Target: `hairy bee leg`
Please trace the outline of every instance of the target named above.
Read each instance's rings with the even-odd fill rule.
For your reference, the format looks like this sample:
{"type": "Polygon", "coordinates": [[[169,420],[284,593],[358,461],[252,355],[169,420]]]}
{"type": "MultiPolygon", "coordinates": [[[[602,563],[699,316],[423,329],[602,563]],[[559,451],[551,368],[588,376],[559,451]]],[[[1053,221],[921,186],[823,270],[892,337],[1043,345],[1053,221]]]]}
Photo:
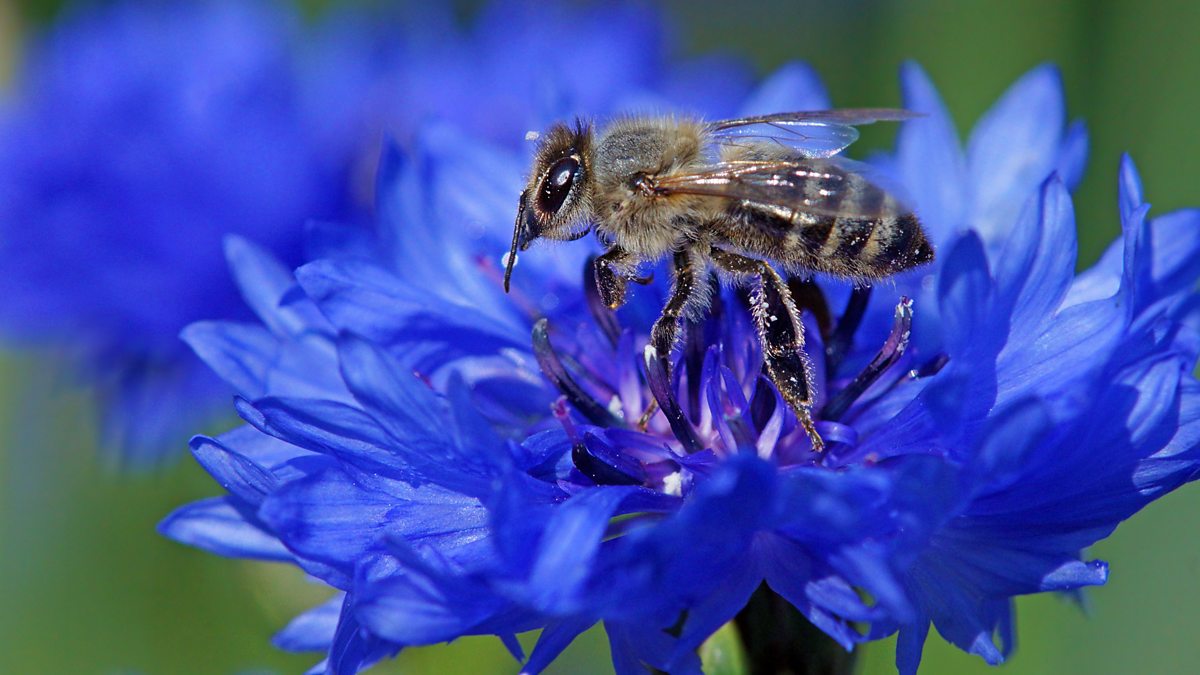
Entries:
{"type": "Polygon", "coordinates": [[[610,309],[617,309],[625,303],[627,284],[629,280],[628,270],[635,262],[634,256],[618,246],[613,246],[595,259],[594,269],[596,283],[602,300],[610,309]]]}
{"type": "Polygon", "coordinates": [[[798,310],[786,284],[776,271],[765,262],[713,248],[710,255],[713,261],[722,269],[737,276],[749,276],[755,279],[752,296],[752,311],[763,352],[764,366],[768,375],[797,417],[810,439],[814,450],[819,453],[824,451],[824,443],[817,431],[812,417],[813,393],[811,387],[811,368],[804,348],[804,333],[798,310]]]}
{"type": "Polygon", "coordinates": [[[681,251],[674,254],[674,277],[672,290],[659,318],[655,322],[651,331],[651,342],[661,359],[669,360],[669,355],[679,340],[681,320],[690,310],[698,306],[703,306],[707,288],[698,283],[699,265],[689,251],[681,251]]]}
{"type": "MultiPolygon", "coordinates": [[[[674,254],[674,279],[671,294],[660,315],[652,327],[650,343],[654,348],[666,371],[670,376],[672,365],[669,356],[679,339],[681,319],[691,311],[706,304],[708,291],[707,284],[700,284],[700,278],[705,270],[702,262],[698,261],[691,251],[681,251],[674,254]]],[[[637,422],[637,428],[644,431],[650,419],[658,409],[658,402],[653,398],[637,422]]]]}

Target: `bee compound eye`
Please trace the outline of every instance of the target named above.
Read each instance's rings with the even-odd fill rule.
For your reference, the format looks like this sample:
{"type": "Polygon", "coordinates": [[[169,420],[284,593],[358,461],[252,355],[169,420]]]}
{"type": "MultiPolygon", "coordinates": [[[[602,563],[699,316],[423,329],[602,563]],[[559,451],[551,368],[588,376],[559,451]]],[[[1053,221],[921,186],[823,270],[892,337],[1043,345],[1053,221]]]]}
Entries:
{"type": "Polygon", "coordinates": [[[579,160],[572,156],[563,158],[556,161],[547,172],[538,195],[538,207],[540,211],[551,213],[557,213],[564,203],[573,186],[580,167],[579,160]]]}

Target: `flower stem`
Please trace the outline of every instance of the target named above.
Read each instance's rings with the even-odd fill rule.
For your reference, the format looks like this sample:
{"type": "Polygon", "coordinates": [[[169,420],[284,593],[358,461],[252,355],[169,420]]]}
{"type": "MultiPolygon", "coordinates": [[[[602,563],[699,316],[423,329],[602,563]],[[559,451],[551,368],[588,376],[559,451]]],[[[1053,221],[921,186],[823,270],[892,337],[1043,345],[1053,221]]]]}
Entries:
{"type": "Polygon", "coordinates": [[[750,675],[850,675],[854,672],[855,654],[846,650],[808,620],[786,600],[772,591],[764,584],[758,589],[735,619],[745,649],[750,675]]]}

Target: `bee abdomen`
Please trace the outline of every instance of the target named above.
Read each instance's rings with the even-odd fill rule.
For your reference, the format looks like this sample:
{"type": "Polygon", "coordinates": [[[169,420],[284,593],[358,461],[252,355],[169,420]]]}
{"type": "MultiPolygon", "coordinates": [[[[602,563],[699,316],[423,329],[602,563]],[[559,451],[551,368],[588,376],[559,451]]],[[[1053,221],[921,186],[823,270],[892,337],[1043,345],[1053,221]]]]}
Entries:
{"type": "Polygon", "coordinates": [[[932,261],[933,250],[923,233],[918,219],[910,212],[901,212],[872,218],[858,217],[809,216],[795,219],[792,226],[783,236],[783,262],[791,262],[819,271],[838,275],[865,278],[876,278],[890,275],[932,261]]]}
{"type": "Polygon", "coordinates": [[[835,219],[824,246],[815,254],[826,264],[818,266],[828,271],[856,276],[876,277],[894,274],[930,261],[933,257],[933,251],[923,233],[916,216],[908,211],[874,218],[839,217],[835,219]]]}
{"type": "Polygon", "coordinates": [[[871,246],[860,253],[860,257],[870,258],[868,263],[878,270],[879,274],[885,275],[892,274],[933,261],[934,252],[924,233],[916,216],[910,212],[896,217],[881,221],[874,229],[871,246]]]}
{"type": "MultiPolygon", "coordinates": [[[[732,227],[727,236],[732,243],[756,255],[815,271],[862,279],[888,276],[930,261],[934,254],[915,214],[881,190],[856,177],[850,177],[841,193],[826,195],[819,211],[752,202],[735,203],[727,210],[732,227]]],[[[806,184],[805,191],[815,193],[816,188],[806,184]]]]}

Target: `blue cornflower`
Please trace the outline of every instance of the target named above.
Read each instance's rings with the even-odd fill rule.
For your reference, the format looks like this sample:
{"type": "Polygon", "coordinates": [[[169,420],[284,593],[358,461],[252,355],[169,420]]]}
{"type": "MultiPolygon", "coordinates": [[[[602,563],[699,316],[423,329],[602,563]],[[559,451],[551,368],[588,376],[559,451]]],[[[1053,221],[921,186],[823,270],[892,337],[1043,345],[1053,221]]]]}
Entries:
{"type": "MultiPolygon", "coordinates": [[[[685,83],[697,73],[660,74],[667,47],[656,14],[621,6],[613,23],[593,11],[539,10],[530,4],[498,3],[488,8],[470,33],[456,28],[448,9],[425,9],[420,21],[400,22],[397,16],[340,12],[305,27],[288,3],[216,1],[147,5],[133,2],[74,12],[34,42],[0,115],[0,327],[10,341],[50,346],[70,360],[82,379],[94,387],[101,406],[103,441],[133,463],[156,461],[214,415],[230,392],[177,339],[181,328],[202,318],[249,319],[223,266],[221,237],[233,233],[258,243],[289,266],[357,240],[353,227],[318,227],[306,245],[303,233],[307,221],[348,223],[364,219],[381,131],[405,137],[432,116],[468,123],[516,146],[524,131],[560,114],[673,98],[678,91],[706,91],[685,83]],[[558,37],[576,23],[582,31],[563,60],[558,37]],[[587,68],[591,78],[574,77],[573,67],[587,68]],[[517,28],[493,30],[501,21],[517,28]],[[618,60],[603,51],[613,45],[618,60]]],[[[736,63],[709,63],[731,82],[727,100],[739,98],[745,77],[736,63]]]]}
{"type": "MultiPolygon", "coordinates": [[[[586,245],[524,254],[513,298],[502,294],[500,265],[524,168],[520,158],[444,127],[428,128],[411,150],[386,152],[379,179],[380,238],[373,246],[306,264],[292,277],[263,251],[236,239],[228,245],[230,264],[261,324],[195,323],[184,335],[198,353],[241,393],[237,409],[249,425],[218,438],[197,437],[193,454],[230,494],[182,508],[162,523],[166,535],[223,555],[290,561],[341,592],[285,629],[276,640],[284,648],[326,650],[328,670],[347,673],[403,648],[473,634],[496,634],[520,657],[515,633],[544,628],[524,670],[539,672],[582,630],[603,621],[619,673],[698,671],[697,647],[720,626],[738,617],[748,641],[764,628],[743,611],[756,593],[784,599],[844,648],[899,631],[897,667],[914,673],[931,622],[947,640],[996,664],[1011,646],[1013,596],[1049,590],[1073,592],[1106,581],[1105,564],[1081,560],[1081,551],[1145,504],[1195,476],[1200,464],[1195,281],[1200,274],[1200,211],[1185,211],[1149,219],[1132,161],[1121,166],[1121,218],[1125,235],[1088,271],[1075,276],[1075,230],[1069,189],[1081,174],[1087,142],[1079,124],[1064,131],[1061,87],[1052,68],[1036,69],[1016,84],[978,125],[964,153],[926,76],[910,65],[903,73],[905,104],[928,116],[905,125],[896,155],[880,161],[907,189],[938,251],[938,261],[868,292],[824,280],[791,283],[802,304],[821,397],[814,407],[830,452],[819,458],[762,370],[744,298],[734,288],[720,291],[708,317],[691,325],[672,378],[640,351],[663,300],[661,284],[642,289],[616,314],[605,309],[588,281],[586,245]],[[662,412],[639,420],[653,399],[662,412]]],[[[824,92],[806,69],[792,66],[766,82],[745,112],[825,107],[824,92]]]]}

